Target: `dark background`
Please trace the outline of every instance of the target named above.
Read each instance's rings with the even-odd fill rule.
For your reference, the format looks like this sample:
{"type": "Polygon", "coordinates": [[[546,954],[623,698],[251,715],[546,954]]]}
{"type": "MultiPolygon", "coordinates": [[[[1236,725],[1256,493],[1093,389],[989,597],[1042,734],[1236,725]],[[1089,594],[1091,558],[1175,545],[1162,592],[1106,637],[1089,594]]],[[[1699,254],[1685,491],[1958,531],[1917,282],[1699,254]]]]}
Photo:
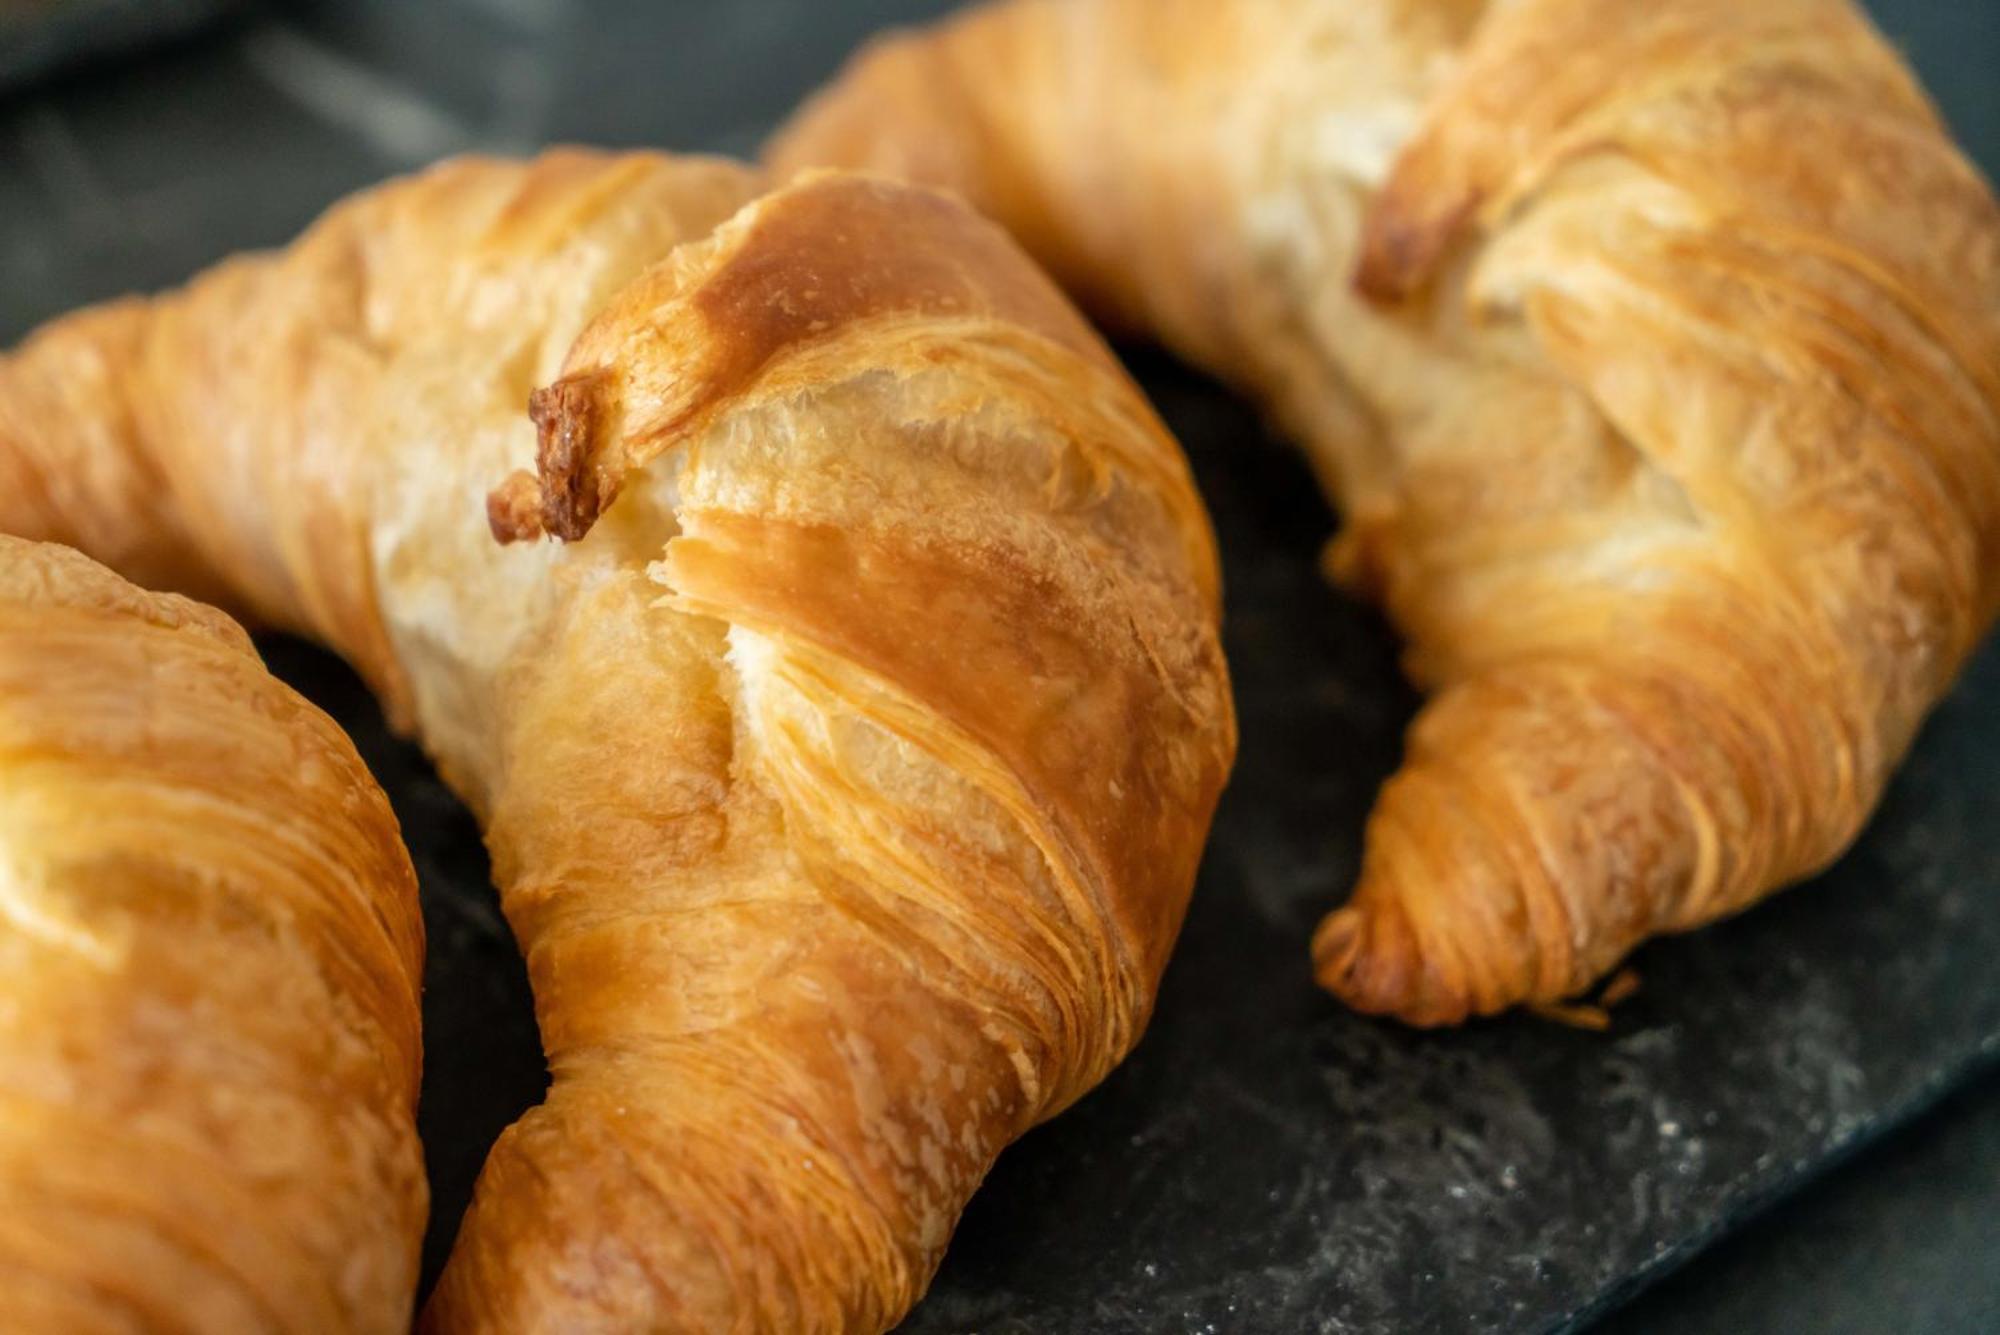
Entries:
{"type": "MultiPolygon", "coordinates": [[[[1645,989],[1603,1038],[1512,1020],[1426,1037],[1341,1014],[1306,982],[1305,933],[1352,876],[1360,820],[1414,701],[1395,676],[1393,643],[1375,620],[1316,583],[1311,556],[1331,523],[1296,460],[1227,395],[1141,348],[1133,365],[1191,451],[1224,540],[1245,750],[1152,1036],[1100,1094],[1008,1155],[971,1211],[918,1330],[1537,1329],[1592,1322],[1631,1331],[1995,1331],[2000,1319],[2000,1018],[1990,962],[1999,945],[2000,655],[1990,648],[1934,723],[1862,845],[1828,877],[1726,927],[1641,952],[1645,989]],[[1603,1311],[1685,1263],[1612,1317],[1603,1311]]],[[[0,341],[78,302],[169,283],[234,249],[282,243],[340,193],[464,148],[524,152],[557,139],[749,153],[778,116],[872,29],[949,9],[923,0],[734,0],[568,4],[555,0],[255,4],[158,48],[60,69],[61,47],[0,46],[0,81],[43,72],[0,93],[0,341]]],[[[433,1266],[486,1144],[542,1081],[517,960],[486,886],[476,832],[411,749],[389,738],[354,680],[316,650],[270,639],[266,656],[352,730],[396,801],[424,882],[431,939],[424,1122],[438,1201],[433,1266]]],[[[1990,176],[2000,164],[2000,5],[1974,0],[1882,0],[1873,6],[1990,176]]],[[[125,41],[213,6],[112,4],[67,34],[125,41]]]]}

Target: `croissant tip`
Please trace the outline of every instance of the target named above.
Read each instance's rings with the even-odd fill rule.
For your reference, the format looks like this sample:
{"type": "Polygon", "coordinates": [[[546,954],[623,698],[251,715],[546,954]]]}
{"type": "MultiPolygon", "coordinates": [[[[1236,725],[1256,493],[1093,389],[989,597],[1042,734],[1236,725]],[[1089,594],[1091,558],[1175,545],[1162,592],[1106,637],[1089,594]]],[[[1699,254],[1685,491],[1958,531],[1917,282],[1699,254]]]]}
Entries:
{"type": "Polygon", "coordinates": [[[1352,903],[1327,915],[1314,935],[1312,946],[1316,978],[1320,985],[1351,1008],[1369,1014],[1399,1014],[1406,1008],[1409,998],[1410,960],[1387,939],[1392,934],[1376,921],[1378,916],[1352,903]]]}
{"type": "Polygon", "coordinates": [[[1349,1007],[1366,1014],[1391,1016],[1417,1027],[1449,1026],[1463,1022],[1473,1011],[1460,989],[1449,988],[1424,958],[1399,907],[1350,904],[1326,916],[1315,933],[1312,947],[1317,983],[1349,1007]]]}
{"type": "Polygon", "coordinates": [[[1351,905],[1327,914],[1313,936],[1312,947],[1316,975],[1323,986],[1338,993],[1352,971],[1359,953],[1366,923],[1360,910],[1351,905]]]}

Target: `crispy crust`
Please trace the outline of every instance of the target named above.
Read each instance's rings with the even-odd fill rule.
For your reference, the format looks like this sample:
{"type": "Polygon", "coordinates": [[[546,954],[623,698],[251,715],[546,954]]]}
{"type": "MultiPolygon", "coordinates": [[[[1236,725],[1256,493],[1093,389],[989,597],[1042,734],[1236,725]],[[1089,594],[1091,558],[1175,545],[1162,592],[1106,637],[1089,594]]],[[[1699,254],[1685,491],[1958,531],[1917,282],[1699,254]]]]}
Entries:
{"type": "Polygon", "coordinates": [[[410,1319],[427,1194],[414,1121],[423,932],[413,875],[388,804],[337,726],[266,673],[241,628],[217,611],[176,596],[145,593],[70,549],[0,537],[0,1069],[0,1194],[10,1205],[0,1244],[10,1330],[51,1333],[141,1325],[157,1329],[402,1331],[410,1319]]]}
{"type": "MultiPolygon", "coordinates": [[[[1144,1026],[1234,745],[1213,539],[1178,449],[1093,334],[999,230],[939,194],[833,174],[765,195],[752,172],[709,161],[564,150],[525,164],[460,161],[343,203],[283,255],[232,263],[131,315],[133,430],[36,411],[50,395],[21,394],[18,439],[35,439],[38,470],[154,468],[205,562],[278,619],[313,630],[359,662],[482,816],[506,913],[526,954],[554,1082],[548,1099],[497,1143],[424,1323],[428,1329],[883,1329],[922,1293],[964,1202],[1009,1140],[1085,1092],[1128,1050],[1144,1026]]],[[[51,386],[82,317],[42,333],[0,369],[0,384],[51,386]]],[[[0,498],[0,526],[75,520],[0,498]]]]}
{"type": "Polygon", "coordinates": [[[1318,978],[1351,1005],[1429,1025],[1580,994],[1644,937],[1712,922],[1825,865],[1858,831],[1921,720],[2000,608],[2000,214],[1891,49],[1847,0],[1530,0],[1502,5],[1470,0],[996,0],[928,30],[879,40],[771,142],[766,158],[778,174],[825,164],[899,171],[965,191],[1085,298],[1251,391],[1300,438],[1348,523],[1328,562],[1356,591],[1382,600],[1408,637],[1411,673],[1435,692],[1371,818],[1360,885],[1314,938],[1318,978]]]}

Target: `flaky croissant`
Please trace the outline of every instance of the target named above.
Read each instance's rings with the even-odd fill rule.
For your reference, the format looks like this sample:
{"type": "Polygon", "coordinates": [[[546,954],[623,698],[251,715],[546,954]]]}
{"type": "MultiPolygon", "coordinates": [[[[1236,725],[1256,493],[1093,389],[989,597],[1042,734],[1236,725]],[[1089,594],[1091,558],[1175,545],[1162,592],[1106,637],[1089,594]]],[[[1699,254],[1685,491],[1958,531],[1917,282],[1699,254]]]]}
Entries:
{"type": "Polygon", "coordinates": [[[243,632],[225,616],[179,597],[144,593],[70,549],[0,537],[0,1314],[9,1335],[89,1335],[96,1332],[394,1332],[408,1329],[427,1194],[414,1120],[423,932],[413,874],[388,805],[340,729],[267,673],[243,632]]]}
{"type": "Polygon", "coordinates": [[[1088,1090],[1134,1042],[1146,1020],[1234,745],[1212,536],[1178,449],[1095,336],[1000,231],[945,196],[850,175],[817,175],[760,198],[757,175],[717,161],[561,151],[524,164],[463,160],[343,203],[284,254],[230,261],[175,295],[82,313],[38,333],[0,367],[0,527],[78,541],[331,642],[357,663],[482,817],[507,915],[526,953],[553,1088],[494,1148],[424,1325],[435,1331],[710,1329],[820,1331],[887,1327],[920,1295],[966,1200],[1004,1144],[1088,1090]]]}
{"type": "Polygon", "coordinates": [[[1846,0],[1240,0],[1005,0],[871,48],[770,146],[773,165],[856,164],[954,187],[1003,223],[1108,320],[1142,328],[1256,395],[1303,443],[1347,521],[1329,562],[1348,584],[1382,600],[1409,640],[1409,671],[1433,693],[1371,818],[1359,888],[1313,943],[1320,980],[1355,1006],[1429,1024],[1577,995],[1648,934],[1699,926],[1821,867],[1851,842],[1929,708],[1995,617],[2000,565],[2000,212],[1890,48],[1846,0]]]}

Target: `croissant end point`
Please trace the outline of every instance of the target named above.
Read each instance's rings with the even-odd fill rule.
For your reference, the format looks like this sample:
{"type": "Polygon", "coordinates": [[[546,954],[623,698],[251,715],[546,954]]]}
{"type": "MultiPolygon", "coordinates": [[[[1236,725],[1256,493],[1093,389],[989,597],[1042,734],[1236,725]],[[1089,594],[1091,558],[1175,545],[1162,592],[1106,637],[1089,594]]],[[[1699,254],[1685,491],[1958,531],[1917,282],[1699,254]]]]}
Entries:
{"type": "Polygon", "coordinates": [[[1415,937],[1399,905],[1392,903],[1373,905],[1350,904],[1326,916],[1315,933],[1312,948],[1316,978],[1320,985],[1353,1009],[1368,1014],[1391,1015],[1408,1024],[1427,1027],[1460,1024],[1474,1009],[1461,989],[1448,987],[1422,956],[1415,937]]]}
{"type": "Polygon", "coordinates": [[[1364,914],[1351,905],[1327,914],[1313,936],[1312,949],[1316,975],[1322,986],[1338,994],[1343,992],[1357,963],[1366,929],[1364,914]]]}

